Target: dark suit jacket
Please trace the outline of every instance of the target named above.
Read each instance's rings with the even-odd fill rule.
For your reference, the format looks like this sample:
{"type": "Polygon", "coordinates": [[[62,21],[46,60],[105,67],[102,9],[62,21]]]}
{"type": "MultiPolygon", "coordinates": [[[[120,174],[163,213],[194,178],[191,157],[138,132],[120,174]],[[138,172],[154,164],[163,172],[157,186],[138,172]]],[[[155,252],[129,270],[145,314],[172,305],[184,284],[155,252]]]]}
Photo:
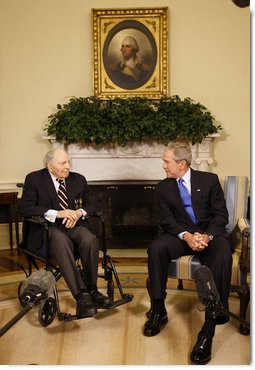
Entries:
{"type": "MultiPolygon", "coordinates": [[[[22,196],[19,202],[19,207],[20,215],[25,218],[29,218],[35,216],[39,216],[44,217],[44,215],[49,209],[60,210],[57,193],[50,175],[47,169],[43,169],[32,172],[26,176],[22,196]]],[[[87,213],[89,215],[100,209],[100,202],[95,197],[88,187],[85,177],[77,173],[71,172],[66,180],[65,179],[66,185],[69,209],[83,208],[87,213]]],[[[36,249],[42,248],[44,243],[43,238],[43,231],[41,226],[32,223],[29,228],[29,232],[27,242],[29,248],[36,249]]],[[[89,227],[88,220],[79,219],[76,225],[79,226],[89,227]]]]}
{"type": "Polygon", "coordinates": [[[228,213],[223,192],[217,175],[212,173],[193,170],[191,168],[191,196],[193,209],[198,221],[197,225],[194,224],[185,210],[180,195],[176,179],[167,178],[159,182],[156,186],[156,193],[158,204],[159,224],[164,231],[176,236],[183,231],[206,233],[217,237],[226,232],[225,228],[228,222],[228,213]]]}

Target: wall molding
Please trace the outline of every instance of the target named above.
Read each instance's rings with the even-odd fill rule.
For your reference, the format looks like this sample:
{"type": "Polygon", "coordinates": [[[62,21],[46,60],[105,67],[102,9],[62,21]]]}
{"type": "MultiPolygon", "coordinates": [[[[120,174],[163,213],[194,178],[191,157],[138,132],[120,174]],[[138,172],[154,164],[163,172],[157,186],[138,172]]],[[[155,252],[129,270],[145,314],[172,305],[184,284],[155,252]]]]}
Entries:
{"type": "MultiPolygon", "coordinates": [[[[43,139],[47,140],[51,143],[52,149],[59,147],[66,149],[70,156],[72,164],[72,170],[80,173],[84,175],[88,181],[129,180],[162,180],[165,176],[162,166],[162,156],[165,146],[154,142],[149,144],[145,142],[141,142],[125,147],[114,146],[104,147],[92,145],[84,145],[74,144],[66,145],[57,141],[55,137],[43,135],[43,139]]],[[[214,139],[220,136],[220,134],[212,134],[202,140],[202,142],[191,145],[192,155],[192,168],[203,171],[211,171],[214,160],[214,147],[213,143],[214,139]]]]}

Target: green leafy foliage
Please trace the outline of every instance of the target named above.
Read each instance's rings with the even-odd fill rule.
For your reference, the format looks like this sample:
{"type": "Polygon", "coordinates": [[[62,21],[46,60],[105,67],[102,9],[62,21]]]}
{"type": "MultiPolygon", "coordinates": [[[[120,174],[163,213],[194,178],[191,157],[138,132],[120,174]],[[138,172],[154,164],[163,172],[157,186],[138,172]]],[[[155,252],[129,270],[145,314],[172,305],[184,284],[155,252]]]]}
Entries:
{"type": "Polygon", "coordinates": [[[134,98],[124,99],[118,98],[106,100],[102,100],[96,97],[73,97],[67,104],[57,105],[57,111],[48,117],[48,121],[45,130],[49,136],[54,135],[58,141],[62,141],[68,144],[75,143],[83,144],[110,145],[119,145],[124,146],[135,141],[156,141],[160,143],[166,144],[170,141],[180,139],[190,140],[192,144],[201,142],[204,138],[210,134],[216,133],[222,129],[220,125],[215,125],[215,120],[211,113],[202,104],[194,102],[190,97],[181,100],[179,96],[175,95],[170,97],[163,97],[157,101],[152,101],[146,98],[134,98]]]}

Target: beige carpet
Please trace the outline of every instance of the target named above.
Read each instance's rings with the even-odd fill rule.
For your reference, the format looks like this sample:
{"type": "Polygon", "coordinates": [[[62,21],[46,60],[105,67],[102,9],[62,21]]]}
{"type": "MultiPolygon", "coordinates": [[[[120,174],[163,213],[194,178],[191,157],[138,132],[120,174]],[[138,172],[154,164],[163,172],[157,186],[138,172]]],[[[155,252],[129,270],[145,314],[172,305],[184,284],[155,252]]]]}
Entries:
{"type": "MultiPolygon", "coordinates": [[[[88,318],[65,323],[59,322],[56,317],[51,325],[45,328],[40,325],[38,319],[38,306],[31,310],[0,338],[0,365],[27,365],[31,364],[46,365],[183,365],[190,364],[189,355],[196,340],[197,334],[202,324],[204,314],[197,309],[198,301],[196,291],[179,291],[173,288],[168,288],[167,303],[169,322],[156,337],[143,337],[142,330],[145,320],[145,313],[149,306],[148,296],[144,287],[146,272],[137,272],[132,269],[132,273],[125,271],[118,272],[124,292],[134,294],[133,301],[111,310],[100,310],[94,318],[88,318]]],[[[250,365],[250,336],[242,336],[238,331],[239,323],[232,318],[229,323],[217,327],[213,345],[211,365],[250,365]]],[[[0,329],[22,309],[17,299],[7,299],[0,302],[0,329]]],[[[60,303],[62,311],[75,313],[75,304],[69,292],[63,290],[60,294],[60,303]]],[[[230,310],[237,314],[239,302],[235,297],[230,298],[230,310]]],[[[103,281],[100,285],[102,291],[104,291],[103,281]]],[[[1,289],[7,285],[2,281],[1,289]]]]}

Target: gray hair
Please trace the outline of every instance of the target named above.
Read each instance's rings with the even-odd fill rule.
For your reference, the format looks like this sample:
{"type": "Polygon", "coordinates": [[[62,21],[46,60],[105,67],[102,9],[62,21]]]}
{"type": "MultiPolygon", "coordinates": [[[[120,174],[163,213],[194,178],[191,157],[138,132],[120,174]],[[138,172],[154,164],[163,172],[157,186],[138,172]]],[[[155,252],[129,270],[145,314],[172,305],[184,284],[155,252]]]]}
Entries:
{"type": "Polygon", "coordinates": [[[54,160],[56,150],[57,151],[62,151],[68,154],[64,149],[58,147],[48,151],[45,156],[43,160],[43,165],[44,163],[45,168],[47,168],[49,163],[52,163],[54,160]]]}
{"type": "Polygon", "coordinates": [[[51,162],[52,162],[54,157],[55,151],[55,149],[48,151],[45,156],[43,160],[43,163],[46,168],[47,168],[47,165],[51,162]]]}
{"type": "Polygon", "coordinates": [[[173,150],[175,155],[175,159],[176,161],[185,160],[188,165],[190,165],[192,160],[192,156],[190,144],[188,142],[182,141],[178,141],[174,142],[170,142],[167,146],[165,150],[165,151],[169,150],[173,150]]]}
{"type": "Polygon", "coordinates": [[[139,51],[139,47],[135,38],[131,36],[126,36],[123,40],[122,44],[123,43],[126,41],[129,42],[130,45],[135,52],[138,52],[139,51]]]}

